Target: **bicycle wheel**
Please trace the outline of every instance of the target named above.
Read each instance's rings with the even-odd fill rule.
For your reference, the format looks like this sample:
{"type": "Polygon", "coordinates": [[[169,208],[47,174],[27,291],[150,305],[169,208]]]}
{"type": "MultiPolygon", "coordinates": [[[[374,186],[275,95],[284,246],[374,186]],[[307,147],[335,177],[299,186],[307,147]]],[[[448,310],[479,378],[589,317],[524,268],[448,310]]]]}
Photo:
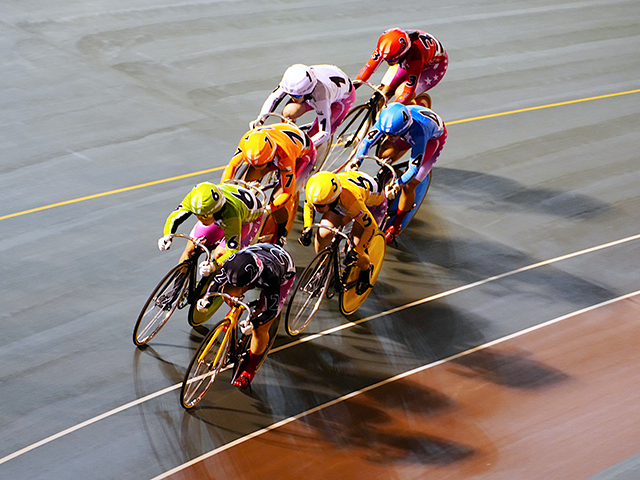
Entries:
{"type": "Polygon", "coordinates": [[[166,323],[184,298],[189,282],[189,273],[190,265],[189,261],[185,261],[176,266],[168,272],[155,288],[145,303],[137,319],[133,332],[133,341],[135,345],[140,346],[144,345],[155,336],[166,323]]]}
{"type": "Polygon", "coordinates": [[[205,337],[191,361],[184,378],[181,390],[181,404],[186,409],[194,407],[204,396],[214,382],[216,377],[225,365],[229,348],[232,331],[230,327],[231,322],[228,318],[221,322],[205,337]]]}
{"type": "Polygon", "coordinates": [[[202,279],[198,284],[194,292],[193,301],[190,305],[188,313],[188,323],[193,327],[201,325],[208,321],[211,317],[220,307],[224,302],[223,298],[218,296],[211,298],[211,303],[208,309],[203,312],[198,311],[197,306],[197,300],[203,297],[209,286],[214,275],[212,273],[208,278],[202,279]]]}
{"type": "Polygon", "coordinates": [[[321,169],[324,170],[333,170],[345,164],[352,159],[355,154],[358,145],[368,132],[372,124],[372,117],[370,114],[370,107],[365,104],[354,108],[348,113],[339,129],[335,135],[326,159],[321,169]]]}
{"type": "Polygon", "coordinates": [[[285,320],[285,329],[290,336],[296,336],[308,325],[318,309],[324,297],[331,279],[333,270],[332,257],[333,253],[330,248],[327,248],[316,255],[316,256],[304,271],[297,285],[293,295],[288,305],[285,320]]]}
{"type": "MultiPolygon", "coordinates": [[[[349,269],[346,275],[347,279],[346,284],[347,288],[340,294],[340,309],[343,314],[347,316],[353,314],[362,304],[366,299],[370,292],[372,287],[361,295],[357,295],[355,291],[355,287],[360,271],[354,264],[349,269]]],[[[374,285],[381,270],[386,248],[386,239],[383,233],[377,232],[370,241],[367,251],[374,268],[372,273],[371,284],[374,285]]]]}

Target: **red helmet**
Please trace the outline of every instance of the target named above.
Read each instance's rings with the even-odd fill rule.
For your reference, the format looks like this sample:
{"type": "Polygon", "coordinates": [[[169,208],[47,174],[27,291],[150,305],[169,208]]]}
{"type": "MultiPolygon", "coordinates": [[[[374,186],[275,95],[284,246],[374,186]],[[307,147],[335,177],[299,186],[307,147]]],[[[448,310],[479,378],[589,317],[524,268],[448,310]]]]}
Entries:
{"type": "Polygon", "coordinates": [[[379,38],[377,48],[383,59],[389,62],[394,62],[398,60],[408,51],[411,46],[411,42],[408,34],[404,31],[398,28],[393,28],[384,32],[379,38]]]}

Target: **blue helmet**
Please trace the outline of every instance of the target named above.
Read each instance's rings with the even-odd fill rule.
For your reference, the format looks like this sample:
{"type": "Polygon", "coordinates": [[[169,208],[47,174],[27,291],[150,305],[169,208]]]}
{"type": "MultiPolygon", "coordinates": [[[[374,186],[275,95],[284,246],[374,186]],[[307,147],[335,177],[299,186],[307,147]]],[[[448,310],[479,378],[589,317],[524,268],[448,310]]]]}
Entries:
{"type": "Polygon", "coordinates": [[[381,130],[385,133],[392,135],[400,135],[405,133],[410,127],[413,121],[410,111],[406,106],[400,103],[394,102],[381,111],[379,119],[381,130]]]}

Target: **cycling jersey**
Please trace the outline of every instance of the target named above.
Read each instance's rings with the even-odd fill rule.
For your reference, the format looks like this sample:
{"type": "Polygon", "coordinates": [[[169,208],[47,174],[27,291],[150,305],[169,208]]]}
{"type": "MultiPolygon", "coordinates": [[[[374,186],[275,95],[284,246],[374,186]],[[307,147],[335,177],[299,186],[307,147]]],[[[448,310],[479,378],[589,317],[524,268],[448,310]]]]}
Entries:
{"type": "MultiPolygon", "coordinates": [[[[222,208],[214,214],[214,223],[223,228],[227,251],[221,259],[222,260],[239,249],[243,239],[242,234],[242,226],[254,222],[261,214],[261,203],[252,192],[239,186],[231,184],[222,184],[217,186],[224,196],[226,201],[222,208]]],[[[195,187],[183,200],[176,210],[170,214],[165,223],[164,235],[175,233],[181,224],[194,213],[191,209],[191,198],[195,191],[195,187]]]]}
{"type": "MultiPolygon", "coordinates": [[[[260,127],[255,130],[266,131],[276,144],[276,151],[273,163],[280,171],[280,176],[282,192],[273,202],[273,208],[276,209],[285,205],[292,195],[296,193],[298,187],[296,177],[302,170],[296,161],[301,157],[305,162],[305,168],[309,163],[313,168],[316,158],[315,147],[306,134],[295,125],[280,123],[260,127]]],[[[239,146],[222,175],[222,181],[233,178],[238,168],[243,162],[243,152],[239,146]]]]}
{"type": "MultiPolygon", "coordinates": [[[[409,49],[399,61],[399,66],[406,71],[406,75],[403,90],[400,96],[395,99],[402,104],[411,99],[415,93],[421,73],[432,64],[442,61],[446,57],[446,53],[441,43],[433,36],[421,30],[406,30],[412,43],[409,49]]],[[[367,81],[377,69],[383,60],[380,52],[376,49],[369,60],[357,75],[355,81],[367,81]]]]}
{"type": "MultiPolygon", "coordinates": [[[[331,106],[335,103],[347,99],[354,90],[350,79],[341,69],[333,65],[315,65],[310,67],[317,78],[317,83],[313,91],[305,96],[305,100],[317,113],[318,131],[311,139],[316,147],[320,145],[329,139],[332,131],[332,111],[331,106]]],[[[264,103],[260,112],[260,116],[273,112],[287,94],[279,85],[269,96],[264,103]]]]}
{"type": "MultiPolygon", "coordinates": [[[[293,279],[295,275],[295,267],[291,256],[282,248],[273,244],[259,243],[248,247],[242,250],[252,252],[262,261],[263,269],[259,277],[248,287],[261,290],[261,296],[264,301],[265,309],[256,316],[252,321],[255,327],[265,324],[275,318],[281,311],[293,279]]],[[[215,292],[220,292],[227,281],[227,275],[226,268],[229,268],[227,263],[222,266],[219,272],[215,274],[207,292],[209,295],[215,292]]]]}
{"type": "MultiPolygon", "coordinates": [[[[411,157],[407,171],[396,181],[401,186],[411,181],[417,174],[423,162],[430,159],[425,157],[425,153],[428,141],[442,136],[446,129],[444,122],[440,116],[428,108],[418,105],[407,105],[413,120],[412,124],[408,131],[401,135],[400,139],[408,144],[411,149],[411,157]]],[[[363,141],[359,144],[356,155],[358,159],[367,155],[372,146],[374,145],[385,135],[380,128],[380,116],[363,141]]]]}
{"type": "MultiPolygon", "coordinates": [[[[356,248],[359,254],[362,253],[379,227],[369,208],[381,205],[385,200],[384,193],[380,191],[376,179],[364,172],[350,171],[337,174],[342,189],[337,204],[330,210],[337,214],[352,219],[363,227],[364,231],[361,237],[363,240],[356,248]]],[[[303,213],[304,217],[304,228],[310,226],[313,222],[314,213],[311,206],[305,201],[303,213]]]]}

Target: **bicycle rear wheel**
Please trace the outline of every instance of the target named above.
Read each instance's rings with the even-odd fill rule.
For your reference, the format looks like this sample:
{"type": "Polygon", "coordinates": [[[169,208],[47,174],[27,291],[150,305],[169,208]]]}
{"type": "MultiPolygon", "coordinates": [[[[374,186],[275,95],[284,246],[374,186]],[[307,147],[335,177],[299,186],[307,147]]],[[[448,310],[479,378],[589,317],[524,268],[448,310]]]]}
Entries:
{"type": "MultiPolygon", "coordinates": [[[[355,265],[348,267],[347,279],[346,283],[347,287],[340,295],[340,309],[343,314],[347,316],[353,314],[362,304],[366,299],[372,289],[370,288],[361,295],[357,295],[355,291],[356,284],[360,271],[355,265]]],[[[383,233],[378,232],[372,238],[367,249],[371,262],[374,266],[371,279],[371,286],[375,285],[375,283],[381,270],[386,248],[386,239],[383,233]]]]}
{"type": "Polygon", "coordinates": [[[205,337],[191,361],[184,378],[181,390],[181,404],[186,410],[194,407],[204,396],[214,382],[216,377],[224,366],[229,349],[231,334],[231,322],[228,318],[221,322],[205,337]]]}
{"type": "Polygon", "coordinates": [[[144,345],[149,341],[158,333],[178,307],[184,297],[189,281],[189,275],[190,263],[186,261],[172,268],[157,285],[145,303],[137,319],[133,332],[133,341],[135,345],[140,346],[144,345]]]}
{"type": "Polygon", "coordinates": [[[285,320],[285,329],[290,336],[295,336],[302,332],[308,325],[320,306],[323,299],[332,276],[333,265],[332,262],[332,251],[328,248],[315,255],[316,256],[309,265],[303,272],[292,297],[288,305],[285,320]]]}
{"type": "Polygon", "coordinates": [[[356,107],[349,112],[336,133],[325,161],[321,168],[323,170],[333,170],[345,164],[352,159],[360,142],[366,135],[372,125],[372,117],[370,114],[370,107],[365,104],[356,107]]]}

